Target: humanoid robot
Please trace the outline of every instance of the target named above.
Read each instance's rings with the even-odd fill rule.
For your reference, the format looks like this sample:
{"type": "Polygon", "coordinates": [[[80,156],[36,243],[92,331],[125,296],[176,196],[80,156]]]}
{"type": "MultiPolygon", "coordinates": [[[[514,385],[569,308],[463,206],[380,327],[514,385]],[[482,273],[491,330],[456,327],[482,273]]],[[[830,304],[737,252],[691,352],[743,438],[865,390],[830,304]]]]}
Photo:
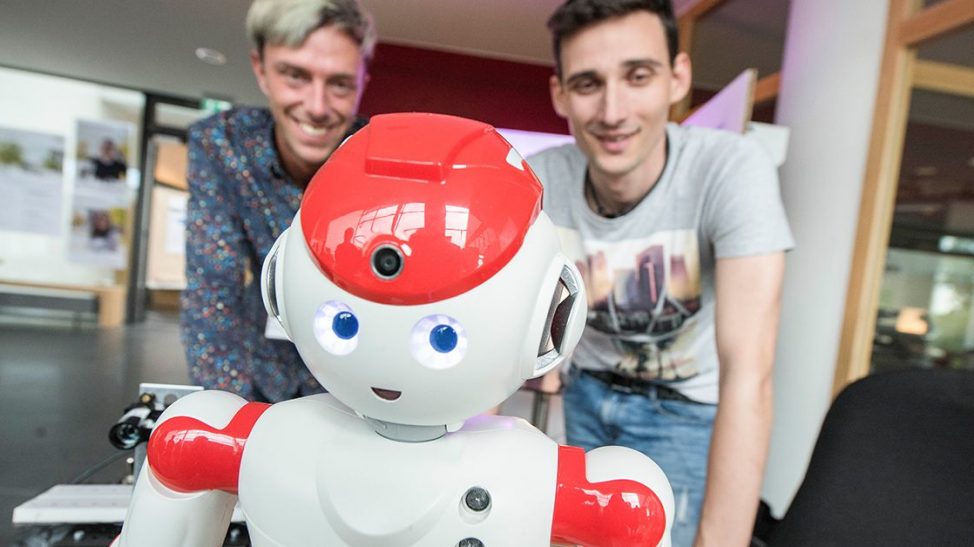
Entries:
{"type": "Polygon", "coordinates": [[[557,444],[520,418],[479,415],[509,397],[526,379],[542,375],[564,361],[580,337],[586,315],[584,290],[577,270],[561,252],[554,227],[541,209],[542,186],[515,150],[487,124],[429,113],[381,115],[339,147],[310,183],[299,213],[265,260],[261,282],[267,313],[279,321],[313,374],[330,393],[270,405],[248,402],[228,392],[204,391],[180,399],[165,411],[149,441],[148,464],[142,467],[120,537],[120,545],[220,545],[238,500],[254,546],[539,546],[554,543],[602,546],[668,545],[674,498],[667,479],[653,460],[625,447],[606,447],[587,452],[557,444]]]}

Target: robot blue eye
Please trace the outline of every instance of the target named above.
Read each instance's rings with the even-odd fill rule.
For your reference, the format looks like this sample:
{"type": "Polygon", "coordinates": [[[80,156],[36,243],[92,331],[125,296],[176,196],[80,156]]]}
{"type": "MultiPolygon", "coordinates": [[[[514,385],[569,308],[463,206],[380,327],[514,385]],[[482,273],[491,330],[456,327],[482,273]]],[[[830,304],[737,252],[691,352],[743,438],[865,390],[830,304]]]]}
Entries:
{"type": "Polygon", "coordinates": [[[316,339],[321,347],[333,355],[346,355],[350,353],[357,347],[359,330],[359,322],[353,311],[344,303],[337,301],[328,301],[318,307],[313,322],[313,331],[316,339]]]}
{"type": "Polygon", "coordinates": [[[345,340],[349,340],[353,338],[357,335],[359,327],[358,320],[351,312],[346,311],[342,311],[335,315],[332,324],[332,329],[339,338],[345,340]]]}
{"type": "Polygon", "coordinates": [[[429,340],[433,349],[440,353],[448,353],[454,349],[457,345],[458,340],[458,336],[455,330],[451,326],[444,324],[435,326],[430,333],[429,340]]]}
{"type": "Polygon", "coordinates": [[[420,364],[433,369],[446,369],[457,365],[464,357],[467,349],[468,341],[465,330],[458,321],[449,316],[437,314],[428,316],[419,320],[413,328],[410,343],[411,353],[420,364]]]}

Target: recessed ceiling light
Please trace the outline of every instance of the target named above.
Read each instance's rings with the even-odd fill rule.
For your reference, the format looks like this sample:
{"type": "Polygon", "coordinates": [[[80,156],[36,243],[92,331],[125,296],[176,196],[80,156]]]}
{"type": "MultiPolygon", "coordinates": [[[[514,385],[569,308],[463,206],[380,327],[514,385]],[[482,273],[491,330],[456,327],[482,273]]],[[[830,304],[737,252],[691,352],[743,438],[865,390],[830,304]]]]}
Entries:
{"type": "Polygon", "coordinates": [[[203,47],[200,47],[195,50],[196,57],[201,61],[208,64],[217,66],[226,64],[226,56],[221,52],[215,49],[203,47]]]}

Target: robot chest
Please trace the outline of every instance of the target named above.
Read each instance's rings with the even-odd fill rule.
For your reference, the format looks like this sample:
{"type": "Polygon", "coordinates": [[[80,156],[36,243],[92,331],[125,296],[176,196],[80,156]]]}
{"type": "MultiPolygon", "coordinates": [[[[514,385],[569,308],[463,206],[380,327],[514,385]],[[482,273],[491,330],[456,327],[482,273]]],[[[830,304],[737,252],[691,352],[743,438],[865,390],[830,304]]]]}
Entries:
{"type": "Polygon", "coordinates": [[[330,523],[346,526],[357,535],[378,539],[396,539],[406,544],[413,543],[420,538],[414,536],[432,528],[444,516],[449,506],[456,506],[464,487],[458,464],[462,457],[462,452],[438,443],[398,443],[379,438],[367,438],[348,439],[347,450],[332,451],[328,456],[322,459],[317,471],[318,489],[322,512],[330,523]]]}
{"type": "MultiPolygon", "coordinates": [[[[250,477],[246,465],[241,478],[240,498],[255,545],[453,545],[472,537],[485,545],[548,545],[554,486],[553,460],[543,441],[534,448],[487,447],[458,438],[422,443],[401,443],[370,435],[342,435],[309,451],[292,452],[291,463],[250,477]]],[[[266,461],[281,464],[281,452],[266,461]]]]}

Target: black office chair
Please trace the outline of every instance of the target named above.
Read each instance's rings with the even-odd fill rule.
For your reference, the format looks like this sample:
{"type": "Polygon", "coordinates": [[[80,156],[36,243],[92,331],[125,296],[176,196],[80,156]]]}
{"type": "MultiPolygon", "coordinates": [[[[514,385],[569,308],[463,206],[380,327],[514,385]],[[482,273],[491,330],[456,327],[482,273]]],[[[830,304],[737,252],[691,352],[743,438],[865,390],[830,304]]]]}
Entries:
{"type": "Polygon", "coordinates": [[[974,546],[974,371],[916,369],[877,374],[854,383],[841,392],[827,413],[804,479],[788,511],[770,533],[767,545],[792,547],[945,546],[974,546]]]}

